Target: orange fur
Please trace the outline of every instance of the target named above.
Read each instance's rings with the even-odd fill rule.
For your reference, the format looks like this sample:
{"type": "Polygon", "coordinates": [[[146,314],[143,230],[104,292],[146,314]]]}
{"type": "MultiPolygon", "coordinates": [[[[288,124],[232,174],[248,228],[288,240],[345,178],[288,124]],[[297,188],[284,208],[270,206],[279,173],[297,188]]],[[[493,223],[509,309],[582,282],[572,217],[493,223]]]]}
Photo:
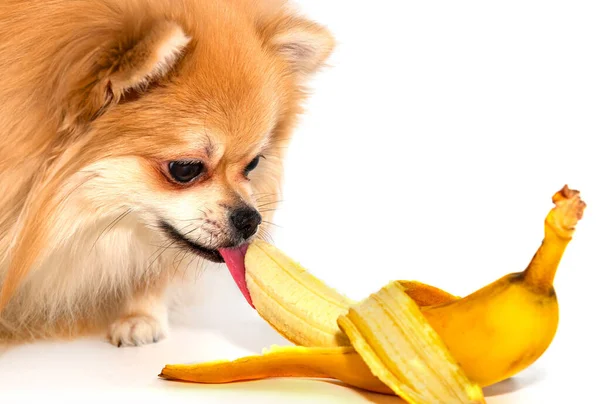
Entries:
{"type": "Polygon", "coordinates": [[[214,249],[223,243],[228,206],[238,203],[267,207],[262,214],[268,220],[279,197],[283,157],[304,98],[304,82],[325,62],[333,47],[333,39],[326,29],[294,13],[284,1],[260,0],[73,0],[3,0],[0,7],[0,133],[0,341],[73,335],[107,326],[143,294],[162,290],[175,271],[174,253],[162,254],[158,262],[149,264],[156,249],[149,248],[149,240],[165,244],[165,235],[154,227],[159,216],[184,225],[187,213],[211,211],[193,235],[214,249]],[[165,180],[164,163],[185,158],[202,159],[208,173],[190,187],[176,186],[165,180]],[[242,170],[259,152],[267,156],[248,181],[241,177],[242,170]],[[210,230],[210,242],[202,227],[208,224],[220,230],[210,230]]]}

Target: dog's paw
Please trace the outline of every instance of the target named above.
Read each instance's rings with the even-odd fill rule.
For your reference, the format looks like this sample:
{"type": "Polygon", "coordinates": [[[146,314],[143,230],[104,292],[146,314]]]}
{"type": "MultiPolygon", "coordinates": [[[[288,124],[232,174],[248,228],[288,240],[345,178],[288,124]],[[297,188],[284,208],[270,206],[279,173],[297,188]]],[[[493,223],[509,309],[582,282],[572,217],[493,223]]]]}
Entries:
{"type": "Polygon", "coordinates": [[[108,336],[110,343],[118,347],[131,346],[139,346],[157,342],[166,337],[166,326],[162,324],[159,320],[151,316],[145,315],[138,315],[136,316],[130,316],[122,318],[114,322],[109,328],[108,336]]]}

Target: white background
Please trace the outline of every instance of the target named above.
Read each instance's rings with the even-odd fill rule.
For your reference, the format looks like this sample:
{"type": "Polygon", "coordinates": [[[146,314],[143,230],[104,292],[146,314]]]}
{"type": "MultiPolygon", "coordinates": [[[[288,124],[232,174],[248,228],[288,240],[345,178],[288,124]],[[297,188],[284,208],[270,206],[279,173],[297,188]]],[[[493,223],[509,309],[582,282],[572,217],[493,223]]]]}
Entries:
{"type": "MultiPolygon", "coordinates": [[[[277,245],[331,285],[355,298],[364,297],[393,279],[418,279],[463,296],[507,273],[524,269],[539,245],[552,194],[566,184],[580,190],[589,207],[563,259],[555,283],[561,307],[561,320],[555,342],[536,364],[513,379],[486,389],[489,404],[593,401],[598,377],[585,368],[597,369],[599,336],[594,328],[600,257],[600,164],[597,144],[600,127],[600,12],[594,2],[428,2],[301,0],[301,8],[311,17],[329,26],[340,43],[329,65],[312,83],[313,94],[289,152],[284,200],[275,221],[279,226],[275,236],[277,245]]],[[[277,380],[218,386],[207,386],[160,381],[157,376],[164,364],[230,358],[258,352],[265,346],[285,343],[246,304],[223,268],[203,273],[184,302],[188,308],[172,318],[177,324],[167,340],[144,348],[116,349],[100,339],[60,344],[42,343],[6,352],[0,358],[0,397],[20,393],[20,397],[101,398],[114,401],[213,402],[302,403],[306,402],[389,403],[398,401],[319,381],[277,380]]]]}

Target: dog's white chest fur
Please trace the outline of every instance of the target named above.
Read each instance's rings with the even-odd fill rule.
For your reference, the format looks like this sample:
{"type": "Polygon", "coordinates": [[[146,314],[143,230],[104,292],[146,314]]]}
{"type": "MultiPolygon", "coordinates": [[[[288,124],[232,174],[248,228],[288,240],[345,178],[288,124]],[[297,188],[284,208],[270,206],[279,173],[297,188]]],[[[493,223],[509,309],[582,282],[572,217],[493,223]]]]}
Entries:
{"type": "MultiPolygon", "coordinates": [[[[158,239],[155,232],[140,223],[134,215],[130,212],[117,217],[112,217],[96,222],[78,223],[71,235],[60,242],[56,249],[52,250],[31,273],[16,297],[19,312],[20,322],[27,318],[26,324],[14,324],[15,327],[26,327],[28,322],[36,323],[36,316],[44,312],[46,327],[52,327],[53,320],[76,324],[83,317],[92,317],[94,322],[106,322],[111,320],[136,291],[144,288],[144,284],[154,282],[167,268],[173,261],[175,249],[162,239],[158,239]]],[[[152,314],[153,308],[148,307],[148,315],[152,314]]]]}

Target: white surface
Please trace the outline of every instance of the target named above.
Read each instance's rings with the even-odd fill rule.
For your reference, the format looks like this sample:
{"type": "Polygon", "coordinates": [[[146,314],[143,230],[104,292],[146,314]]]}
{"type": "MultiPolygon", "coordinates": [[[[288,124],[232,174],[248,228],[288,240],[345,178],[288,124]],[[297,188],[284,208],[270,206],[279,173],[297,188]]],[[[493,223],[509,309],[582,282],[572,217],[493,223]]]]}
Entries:
{"type": "MultiPolygon", "coordinates": [[[[556,287],[562,309],[558,335],[546,354],[531,368],[511,380],[485,390],[490,404],[594,401],[597,379],[582,369],[600,360],[594,328],[600,254],[600,161],[598,157],[600,73],[598,7],[594,2],[406,2],[378,1],[360,2],[302,0],[301,7],[312,17],[330,26],[340,43],[329,68],[313,82],[314,95],[290,149],[284,201],[275,221],[280,227],[275,238],[277,245],[333,286],[353,297],[363,297],[393,279],[417,279],[464,295],[509,272],[524,269],[539,244],[552,194],[566,183],[580,190],[589,207],[556,275],[556,287]]],[[[208,386],[160,381],[157,376],[164,364],[238,357],[284,341],[247,307],[225,270],[210,270],[201,275],[193,291],[196,299],[180,317],[185,323],[174,328],[168,340],[141,348],[116,349],[100,339],[61,344],[42,343],[9,351],[0,356],[0,397],[3,403],[25,402],[34,397],[47,399],[58,397],[67,402],[109,398],[115,401],[303,403],[308,402],[379,403],[398,402],[392,398],[373,395],[321,381],[275,380],[220,386],[208,386]]]]}

